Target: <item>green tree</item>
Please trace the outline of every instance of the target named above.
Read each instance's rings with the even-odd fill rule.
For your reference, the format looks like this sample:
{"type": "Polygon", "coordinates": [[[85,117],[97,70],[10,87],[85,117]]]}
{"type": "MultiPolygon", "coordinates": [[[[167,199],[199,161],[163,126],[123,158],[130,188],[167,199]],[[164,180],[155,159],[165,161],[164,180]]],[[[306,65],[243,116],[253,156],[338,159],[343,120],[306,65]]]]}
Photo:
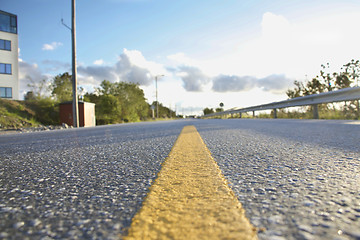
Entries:
{"type": "Polygon", "coordinates": [[[294,98],[302,96],[304,89],[305,88],[302,82],[298,81],[295,80],[294,82],[295,88],[293,89],[288,89],[286,92],[287,96],[291,99],[292,98],[294,98]]]}
{"type": "Polygon", "coordinates": [[[116,95],[115,90],[114,91],[115,84],[114,84],[107,80],[103,80],[100,85],[100,87],[95,89],[95,92],[99,95],[107,95],[111,94],[112,95],[116,95]]]}
{"type": "Polygon", "coordinates": [[[54,100],[50,97],[46,97],[44,96],[42,97],[38,97],[26,100],[25,101],[26,106],[33,110],[35,112],[35,116],[36,120],[45,125],[58,125],[59,123],[59,110],[58,106],[54,100]]]}
{"type": "MultiPolygon", "coordinates": [[[[350,62],[344,65],[345,69],[344,76],[345,74],[348,78],[349,82],[345,81],[344,85],[352,86],[351,85],[359,86],[360,68],[360,61],[352,59],[350,62]]],[[[348,114],[354,119],[359,119],[360,117],[360,100],[355,100],[357,101],[349,101],[351,102],[345,104],[344,110],[346,114],[348,114]]]]}
{"type": "Polygon", "coordinates": [[[67,73],[60,74],[54,77],[51,84],[52,94],[53,97],[59,102],[71,101],[73,97],[72,96],[72,77],[69,73],[65,72],[67,73]]]}
{"type": "Polygon", "coordinates": [[[339,89],[346,88],[350,87],[352,82],[348,75],[348,74],[342,72],[340,73],[334,73],[335,79],[335,88],[339,89]]]}
{"type": "Polygon", "coordinates": [[[203,109],[204,116],[205,115],[214,113],[214,109],[212,108],[207,108],[203,109]]]}
{"type": "Polygon", "coordinates": [[[312,79],[311,81],[307,82],[306,86],[303,90],[303,92],[302,94],[306,96],[307,95],[309,95],[321,93],[326,89],[326,85],[320,81],[318,75],[317,77],[312,79]]]}
{"type": "Polygon", "coordinates": [[[24,97],[25,103],[26,106],[31,109],[35,112],[35,117],[37,121],[45,125],[55,125],[59,124],[59,110],[55,100],[50,97],[50,92],[51,85],[47,79],[43,79],[39,81],[36,81],[30,78],[29,79],[30,83],[28,85],[29,88],[31,88],[31,91],[27,92],[24,97]]]}
{"type": "MultiPolygon", "coordinates": [[[[171,109],[164,106],[162,106],[164,105],[160,103],[158,104],[159,110],[159,117],[162,118],[171,118],[176,117],[176,115],[175,111],[171,110],[171,109]]],[[[157,106],[157,102],[155,100],[152,104],[153,106],[157,106]]],[[[156,109],[155,110],[156,112],[156,109]]]]}
{"type": "MultiPolygon", "coordinates": [[[[339,73],[333,72],[335,73],[330,74],[329,69],[329,63],[325,65],[321,65],[320,75],[305,83],[294,81],[295,89],[288,89],[286,93],[289,98],[293,98],[303,96],[320,93],[337,89],[347,88],[358,84],[360,75],[360,60],[351,60],[349,63],[345,64],[339,73]]],[[[360,110],[359,101],[347,101],[342,108],[342,115],[349,119],[359,119],[360,115],[360,110]]],[[[330,110],[329,105],[333,105],[333,111],[340,111],[336,109],[335,104],[322,104],[318,106],[320,111],[326,112],[330,110]]],[[[307,107],[308,111],[311,111],[311,107],[307,107]]]]}
{"type": "Polygon", "coordinates": [[[354,85],[359,86],[360,68],[360,61],[358,60],[355,61],[353,58],[350,62],[344,65],[345,69],[343,70],[345,70],[344,74],[346,74],[349,78],[349,79],[354,85]]]}
{"type": "Polygon", "coordinates": [[[96,103],[96,109],[105,109],[103,110],[97,110],[97,118],[99,124],[105,124],[125,122],[134,122],[144,120],[149,117],[149,106],[146,102],[143,90],[139,88],[138,84],[122,82],[112,83],[110,81],[104,80],[96,90],[94,94],[84,94],[85,101],[89,101],[96,103]],[[109,114],[114,111],[113,115],[109,114]]]}
{"type": "Polygon", "coordinates": [[[33,91],[28,91],[24,96],[24,100],[26,101],[35,100],[36,98],[36,97],[33,91]]]}
{"type": "Polygon", "coordinates": [[[34,98],[41,98],[49,95],[48,92],[50,87],[49,86],[49,82],[45,79],[43,79],[39,81],[34,81],[31,77],[27,77],[30,83],[26,85],[31,89],[32,94],[34,98]]]}
{"type": "Polygon", "coordinates": [[[120,123],[121,121],[122,111],[120,102],[118,98],[112,95],[107,94],[100,97],[98,102],[98,106],[96,106],[97,113],[97,117],[99,124],[104,125],[102,124],[107,124],[120,123]]]}
{"type": "Polygon", "coordinates": [[[319,82],[323,85],[323,89],[327,89],[327,91],[332,91],[333,89],[334,79],[330,73],[329,71],[330,67],[330,64],[328,63],[327,62],[326,66],[323,64],[321,65],[320,76],[317,76],[317,78],[320,78],[319,82]]]}
{"type": "Polygon", "coordinates": [[[124,105],[123,112],[123,117],[124,121],[136,122],[144,119],[148,116],[148,112],[149,106],[146,101],[143,90],[139,88],[138,84],[121,82],[116,84],[116,90],[120,93],[119,97],[124,105]]]}

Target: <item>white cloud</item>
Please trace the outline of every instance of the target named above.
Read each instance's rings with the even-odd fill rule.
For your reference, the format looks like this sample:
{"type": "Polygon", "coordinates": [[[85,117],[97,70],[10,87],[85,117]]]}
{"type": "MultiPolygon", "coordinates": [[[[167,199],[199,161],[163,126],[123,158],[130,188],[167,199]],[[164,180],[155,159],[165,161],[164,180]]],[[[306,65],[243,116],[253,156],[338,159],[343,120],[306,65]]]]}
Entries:
{"type": "Polygon", "coordinates": [[[275,74],[259,79],[256,82],[257,86],[265,91],[271,92],[275,94],[280,94],[284,93],[287,89],[293,86],[294,79],[287,78],[284,74],[275,74]]]}
{"type": "MultiPolygon", "coordinates": [[[[123,53],[119,55],[118,61],[114,64],[109,66],[105,65],[99,65],[89,66],[79,65],[77,69],[78,71],[78,84],[87,86],[98,87],[103,80],[107,80],[113,82],[123,81],[137,83],[143,86],[150,86],[154,81],[154,76],[162,74],[166,75],[170,75],[161,64],[146,60],[140,51],[124,49],[123,53]]],[[[58,71],[69,71],[70,65],[62,62],[51,60],[46,60],[42,62],[42,69],[35,63],[28,63],[19,58],[19,70],[20,90],[22,94],[30,90],[27,85],[37,83],[44,79],[50,79],[52,76],[43,72],[48,71],[53,72],[58,71]]],[[[103,62],[101,58],[97,63],[103,62]]]]}
{"type": "Polygon", "coordinates": [[[155,62],[146,60],[145,58],[140,51],[136,50],[130,50],[124,49],[122,55],[127,57],[131,65],[132,66],[136,66],[145,69],[147,69],[151,75],[155,76],[156,75],[164,75],[168,72],[164,69],[163,65],[155,62]]]}
{"type": "Polygon", "coordinates": [[[242,40],[240,36],[236,46],[232,45],[226,50],[226,54],[220,55],[218,57],[193,60],[185,55],[178,54],[170,57],[171,59],[186,62],[199,67],[206,74],[210,76],[224,75],[245,76],[254,76],[258,78],[263,78],[275,74],[279,75],[283,74],[293,79],[304,80],[306,75],[312,77],[319,74],[321,64],[325,64],[329,62],[335,71],[340,71],[340,67],[352,59],[357,59],[360,54],[360,48],[356,47],[360,41],[360,31],[356,31],[358,22],[360,22],[360,16],[358,13],[346,12],[342,12],[326,15],[318,14],[307,19],[292,18],[269,12],[265,12],[262,17],[259,31],[252,39],[242,40]]]}
{"type": "MultiPolygon", "coordinates": [[[[114,65],[107,66],[99,64],[95,66],[79,66],[78,70],[80,82],[82,84],[91,84],[100,85],[101,81],[106,80],[113,82],[124,81],[128,82],[137,83],[143,86],[147,86],[151,84],[154,80],[154,76],[162,74],[166,76],[167,72],[162,65],[151,61],[146,60],[140,51],[136,50],[130,50],[124,49],[122,54],[119,55],[118,60],[114,65]]],[[[97,62],[101,63],[98,59],[97,62]]]]}
{"type": "Polygon", "coordinates": [[[176,75],[182,79],[184,89],[191,92],[198,92],[203,90],[203,87],[209,83],[211,79],[202,72],[199,68],[191,66],[181,66],[178,68],[178,72],[176,72],[176,75]]]}
{"type": "Polygon", "coordinates": [[[61,61],[55,60],[45,60],[41,62],[43,71],[47,72],[56,73],[67,72],[71,72],[71,64],[69,63],[65,63],[61,61]]]}
{"type": "Polygon", "coordinates": [[[96,60],[92,63],[95,65],[103,65],[104,64],[104,60],[103,59],[100,59],[96,60]]]}
{"type": "Polygon", "coordinates": [[[42,50],[47,51],[52,51],[63,45],[61,42],[53,42],[49,44],[44,44],[42,48],[42,50]]]}
{"type": "Polygon", "coordinates": [[[281,74],[281,75],[274,74],[263,78],[258,78],[251,76],[236,76],[220,75],[214,78],[213,79],[213,85],[212,89],[216,92],[240,92],[248,91],[257,87],[263,90],[263,91],[270,92],[274,94],[283,94],[287,89],[293,85],[294,79],[287,78],[285,75],[281,74]]]}
{"type": "Polygon", "coordinates": [[[255,85],[256,81],[256,77],[246,76],[241,76],[243,77],[237,76],[219,75],[213,79],[213,85],[212,89],[217,92],[233,92],[246,91],[252,89],[255,85]]]}

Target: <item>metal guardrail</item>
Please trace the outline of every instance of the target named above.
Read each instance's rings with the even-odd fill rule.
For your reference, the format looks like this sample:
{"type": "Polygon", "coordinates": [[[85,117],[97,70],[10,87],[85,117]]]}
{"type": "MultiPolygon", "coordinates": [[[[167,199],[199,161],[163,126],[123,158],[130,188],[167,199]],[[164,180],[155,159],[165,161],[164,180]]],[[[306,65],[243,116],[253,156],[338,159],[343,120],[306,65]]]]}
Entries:
{"type": "Polygon", "coordinates": [[[337,102],[347,101],[358,100],[360,99],[360,87],[353,87],[351,88],[346,88],[335,91],[326,92],[318,94],[316,94],[300,97],[295,98],[282,101],[259,105],[254,106],[245,108],[234,108],[221,112],[204,115],[203,118],[214,117],[224,115],[239,113],[252,112],[264,110],[274,110],[274,118],[276,118],[276,109],[282,108],[293,107],[314,105],[314,118],[318,118],[317,104],[337,102]]]}

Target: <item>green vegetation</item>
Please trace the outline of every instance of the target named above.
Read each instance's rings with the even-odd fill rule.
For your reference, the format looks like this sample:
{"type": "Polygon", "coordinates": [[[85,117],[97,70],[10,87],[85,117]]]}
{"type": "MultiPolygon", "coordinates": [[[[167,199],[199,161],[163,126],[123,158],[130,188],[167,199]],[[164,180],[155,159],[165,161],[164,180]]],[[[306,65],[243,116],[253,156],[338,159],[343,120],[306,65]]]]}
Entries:
{"type": "Polygon", "coordinates": [[[39,122],[35,120],[35,112],[24,104],[24,102],[17,101],[13,101],[0,98],[0,128],[7,129],[19,128],[24,127],[35,127],[39,125],[39,122]]]}
{"type": "Polygon", "coordinates": [[[72,96],[73,98],[72,91],[72,76],[67,73],[68,72],[64,73],[65,74],[55,76],[51,84],[50,91],[51,89],[51,94],[53,97],[57,102],[61,102],[72,101],[72,96]]]}
{"type": "Polygon", "coordinates": [[[150,106],[146,102],[143,91],[137,84],[121,82],[116,83],[112,83],[105,80],[101,83],[100,87],[96,89],[95,93],[89,93],[85,94],[84,99],[85,101],[92,102],[96,104],[96,110],[97,120],[98,124],[109,124],[125,122],[136,122],[142,120],[146,120],[149,116],[149,110],[150,106]]]}
{"type": "MultiPolygon", "coordinates": [[[[292,98],[332,91],[355,86],[359,84],[360,70],[360,60],[351,60],[349,63],[345,64],[339,73],[331,73],[328,71],[330,67],[328,62],[326,65],[321,65],[320,75],[316,76],[311,80],[304,83],[298,81],[294,81],[295,89],[289,89],[286,93],[289,98],[292,98]]],[[[349,101],[344,103],[322,104],[318,106],[320,118],[327,119],[360,119],[360,114],[359,101],[349,101]]],[[[280,119],[281,117],[288,118],[312,118],[312,113],[313,109],[311,106],[305,107],[300,111],[292,111],[280,110],[277,115],[280,119]]]]}
{"type": "Polygon", "coordinates": [[[14,129],[32,127],[36,127],[39,125],[59,125],[59,113],[58,104],[48,96],[43,98],[36,98],[30,99],[23,101],[16,101],[12,100],[0,99],[0,128],[7,129],[14,129]]]}
{"type": "Polygon", "coordinates": [[[216,107],[215,112],[213,108],[207,108],[203,109],[203,111],[204,115],[211,114],[217,112],[215,113],[223,112],[224,110],[224,105],[222,102],[218,105],[221,106],[217,108],[216,107]]]}
{"type": "Polygon", "coordinates": [[[213,108],[207,108],[203,109],[203,111],[204,115],[211,114],[215,112],[213,108]]]}
{"type": "MultiPolygon", "coordinates": [[[[33,127],[40,124],[47,125],[59,125],[59,103],[72,100],[72,76],[68,73],[64,73],[56,76],[50,81],[43,80],[37,83],[28,84],[32,90],[27,93],[24,97],[25,101],[13,101],[0,99],[0,128],[10,128],[33,127]]],[[[97,125],[144,121],[152,118],[151,106],[146,101],[143,91],[138,84],[122,82],[114,83],[104,80],[99,87],[97,87],[94,93],[85,93],[84,89],[78,89],[78,92],[82,92],[84,96],[84,101],[95,103],[97,125]]],[[[175,118],[175,112],[159,103],[159,118],[175,118]]],[[[152,104],[156,106],[156,101],[152,104]]]]}
{"type": "MultiPolygon", "coordinates": [[[[313,111],[311,107],[303,107],[296,110],[286,109],[278,109],[277,112],[277,118],[292,119],[313,119],[313,111]]],[[[355,118],[347,117],[341,109],[331,109],[327,108],[326,104],[324,105],[320,105],[324,107],[320,108],[319,109],[319,118],[322,119],[334,119],[332,120],[339,119],[337,120],[344,119],[353,119],[355,118]]],[[[260,118],[273,118],[273,111],[270,112],[272,113],[260,113],[255,117],[260,118]]]]}
{"type": "MultiPolygon", "coordinates": [[[[320,74],[311,80],[306,82],[294,81],[295,88],[286,90],[286,93],[289,99],[299,97],[326,92],[338,90],[344,88],[359,86],[360,70],[360,60],[351,60],[349,63],[345,64],[339,73],[329,73],[330,68],[329,63],[321,66],[320,74]]],[[[341,103],[319,104],[318,109],[320,119],[356,119],[360,120],[360,110],[359,101],[349,101],[341,103]]],[[[313,119],[313,106],[305,106],[291,109],[277,109],[277,118],[313,119]]],[[[256,116],[259,118],[272,118],[274,114],[273,111],[270,113],[261,113],[256,116]]],[[[216,112],[221,112],[221,109],[204,108],[204,115],[216,112]]],[[[221,118],[233,118],[240,117],[238,113],[231,116],[221,116],[221,118]]],[[[241,117],[252,117],[252,115],[247,115],[243,113],[241,117]]]]}
{"type": "Polygon", "coordinates": [[[35,119],[39,122],[44,125],[59,125],[59,107],[58,102],[54,101],[51,97],[45,97],[41,98],[42,97],[34,99],[24,101],[25,106],[26,106],[31,109],[35,112],[35,119]]]}

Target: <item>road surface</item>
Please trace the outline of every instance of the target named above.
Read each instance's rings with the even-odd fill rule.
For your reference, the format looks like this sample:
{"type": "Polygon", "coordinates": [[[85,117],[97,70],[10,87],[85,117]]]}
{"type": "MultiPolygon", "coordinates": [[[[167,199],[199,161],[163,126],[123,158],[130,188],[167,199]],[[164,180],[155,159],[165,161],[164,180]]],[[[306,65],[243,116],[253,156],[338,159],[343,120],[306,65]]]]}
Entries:
{"type": "Polygon", "coordinates": [[[4,135],[0,136],[0,239],[76,239],[120,239],[126,236],[134,217],[141,208],[150,187],[156,178],[184,126],[194,125],[245,212],[246,216],[253,226],[257,227],[259,239],[360,239],[360,123],[355,121],[290,120],[273,119],[267,120],[235,119],[231,120],[190,120],[116,125],[42,132],[4,135]]]}

